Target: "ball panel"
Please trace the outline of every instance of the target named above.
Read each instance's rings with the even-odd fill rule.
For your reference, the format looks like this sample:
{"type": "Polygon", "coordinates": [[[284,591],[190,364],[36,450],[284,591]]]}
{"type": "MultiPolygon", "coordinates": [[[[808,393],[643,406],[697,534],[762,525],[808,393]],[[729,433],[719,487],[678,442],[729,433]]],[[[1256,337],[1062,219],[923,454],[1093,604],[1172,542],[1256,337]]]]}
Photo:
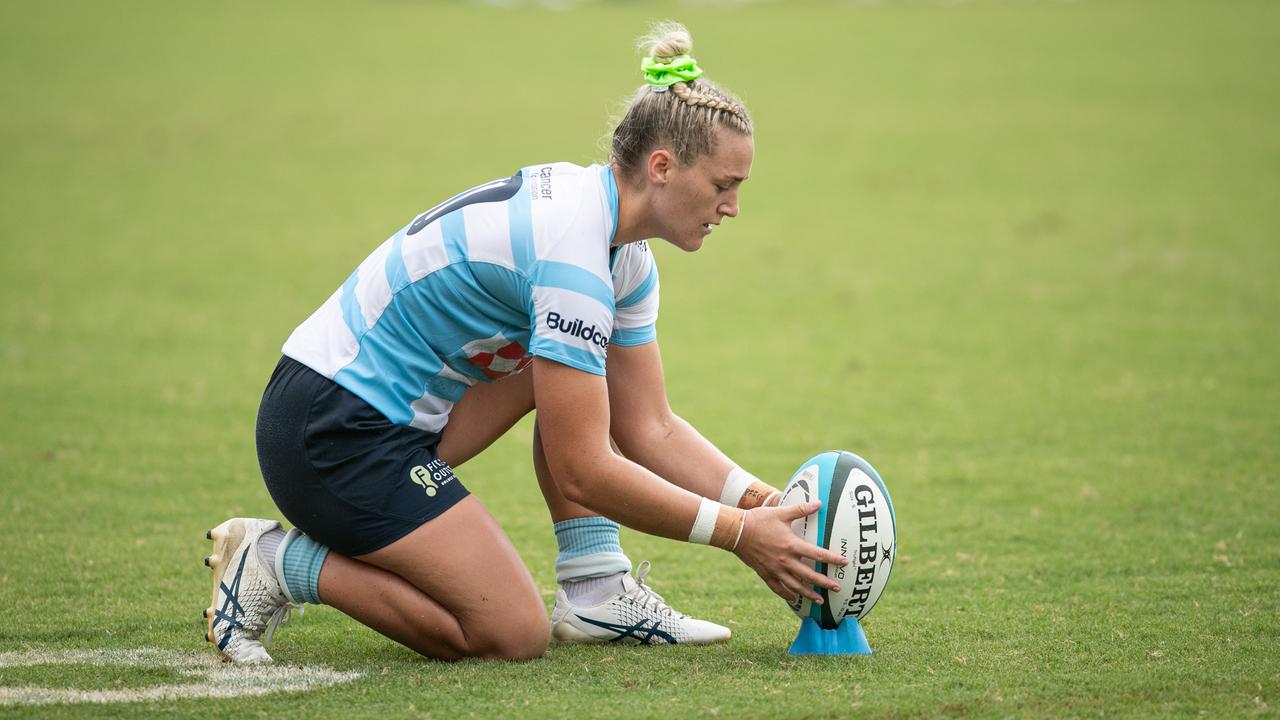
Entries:
{"type": "MultiPolygon", "coordinates": [[[[815,463],[806,465],[800,469],[783,489],[779,505],[786,506],[805,503],[818,498],[818,479],[821,467],[815,463]]],[[[811,543],[817,544],[819,528],[815,516],[806,516],[792,522],[792,529],[800,537],[811,543]]]]}
{"type": "Polygon", "coordinates": [[[833,618],[841,619],[848,614],[860,619],[866,615],[878,600],[889,574],[896,549],[894,522],[889,512],[886,497],[879,484],[860,468],[853,468],[847,477],[842,498],[836,503],[839,514],[837,526],[833,531],[830,543],[831,549],[849,558],[851,564],[834,570],[843,571],[841,575],[833,574],[841,583],[841,592],[831,598],[833,618]]]}
{"type": "MultiPolygon", "coordinates": [[[[824,541],[823,546],[849,558],[848,547],[849,510],[846,506],[846,486],[855,467],[852,454],[832,452],[834,463],[831,471],[827,492],[824,496],[823,531],[820,536],[824,541]]],[[[818,571],[840,582],[842,590],[835,592],[824,589],[818,590],[824,601],[819,608],[818,618],[820,627],[833,630],[842,619],[846,602],[850,591],[844,579],[849,568],[819,563],[818,571]]]]}
{"type": "MultiPolygon", "coordinates": [[[[821,467],[814,457],[796,472],[783,490],[779,505],[784,506],[800,504],[819,499],[821,467]]],[[[792,522],[792,531],[810,544],[819,545],[820,526],[816,515],[809,515],[792,522]]],[[[811,601],[798,594],[789,605],[794,613],[803,618],[811,612],[811,601]]]]}

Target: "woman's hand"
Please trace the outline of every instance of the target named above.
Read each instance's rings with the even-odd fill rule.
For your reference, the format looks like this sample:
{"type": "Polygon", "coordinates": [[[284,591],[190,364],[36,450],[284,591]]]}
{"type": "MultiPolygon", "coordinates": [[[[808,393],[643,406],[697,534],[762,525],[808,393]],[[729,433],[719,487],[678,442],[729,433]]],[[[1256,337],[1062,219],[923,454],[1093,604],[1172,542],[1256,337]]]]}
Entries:
{"type": "Polygon", "coordinates": [[[760,576],[771,590],[788,602],[793,602],[798,594],[820,604],[822,600],[814,585],[836,591],[840,586],[835,580],[816,571],[813,562],[820,562],[840,566],[845,566],[849,560],[838,554],[809,544],[793,533],[791,526],[793,521],[817,512],[822,504],[817,501],[783,507],[761,507],[746,511],[742,536],[734,553],[760,576]]]}

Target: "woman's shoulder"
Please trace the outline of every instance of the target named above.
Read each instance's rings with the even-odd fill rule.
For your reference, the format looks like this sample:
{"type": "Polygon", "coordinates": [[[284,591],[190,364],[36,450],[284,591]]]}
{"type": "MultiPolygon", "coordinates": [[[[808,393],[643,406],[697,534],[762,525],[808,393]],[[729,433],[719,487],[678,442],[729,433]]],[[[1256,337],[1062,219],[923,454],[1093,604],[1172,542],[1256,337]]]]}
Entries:
{"type": "Polygon", "coordinates": [[[580,166],[568,161],[527,166],[523,169],[530,216],[540,250],[539,256],[591,257],[594,261],[597,254],[603,257],[616,222],[616,191],[612,190],[612,176],[607,174],[607,167],[599,165],[580,166]],[[583,252],[588,248],[598,249],[600,253],[583,252]],[[553,246],[560,246],[560,252],[552,250],[553,246]]]}
{"type": "Polygon", "coordinates": [[[598,165],[581,166],[571,162],[562,161],[529,165],[522,169],[530,200],[534,203],[550,204],[559,201],[577,200],[585,190],[596,190],[600,188],[602,166],[598,165]]]}

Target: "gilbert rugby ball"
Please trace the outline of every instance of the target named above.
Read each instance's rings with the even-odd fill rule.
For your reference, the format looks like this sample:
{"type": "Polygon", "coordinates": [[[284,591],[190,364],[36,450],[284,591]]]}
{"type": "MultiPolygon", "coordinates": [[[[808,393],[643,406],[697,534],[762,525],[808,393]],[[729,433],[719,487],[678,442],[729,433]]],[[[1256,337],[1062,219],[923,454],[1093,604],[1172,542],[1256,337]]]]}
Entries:
{"type": "Polygon", "coordinates": [[[847,557],[850,561],[844,568],[818,563],[815,569],[840,582],[839,593],[817,588],[824,604],[816,605],[800,595],[790,605],[800,618],[812,617],[823,629],[834,629],[845,617],[864,618],[879,599],[888,580],[896,554],[896,521],[888,492],[875,469],[861,457],[850,452],[830,451],[819,454],[804,463],[784,488],[780,505],[790,505],[815,500],[822,501],[822,508],[816,513],[793,522],[793,531],[806,541],[847,557]]]}

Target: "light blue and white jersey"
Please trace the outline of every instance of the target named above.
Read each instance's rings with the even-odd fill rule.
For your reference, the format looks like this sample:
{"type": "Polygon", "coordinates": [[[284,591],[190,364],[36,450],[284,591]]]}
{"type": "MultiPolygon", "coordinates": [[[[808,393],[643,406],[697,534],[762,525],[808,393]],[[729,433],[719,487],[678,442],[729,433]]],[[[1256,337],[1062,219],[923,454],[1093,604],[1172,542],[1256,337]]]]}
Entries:
{"type": "Polygon", "coordinates": [[[609,166],[558,163],[525,167],[513,176],[470,189],[420,215],[376,249],[311,317],[301,324],[285,343],[282,352],[349,389],[394,422],[439,433],[466,388],[478,381],[491,381],[526,367],[536,355],[594,374],[604,375],[608,345],[640,345],[654,340],[659,300],[657,268],[645,241],[610,249],[618,218],[618,189],[609,166]]]}

